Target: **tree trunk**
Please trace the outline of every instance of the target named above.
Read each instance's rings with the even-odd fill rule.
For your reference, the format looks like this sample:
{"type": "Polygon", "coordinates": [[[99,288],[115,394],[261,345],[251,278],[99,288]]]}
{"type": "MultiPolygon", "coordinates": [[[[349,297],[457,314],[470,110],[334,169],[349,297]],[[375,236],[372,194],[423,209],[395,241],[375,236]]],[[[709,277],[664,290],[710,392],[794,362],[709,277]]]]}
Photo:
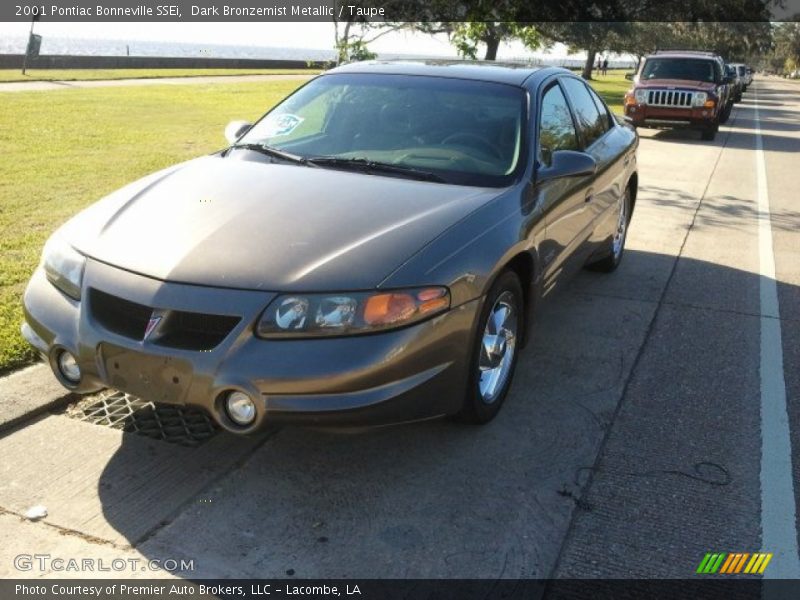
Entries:
{"type": "Polygon", "coordinates": [[[496,60],[497,54],[499,48],[500,40],[498,37],[491,37],[486,40],[487,47],[484,60],[488,60],[491,61],[496,60]]]}
{"type": "Polygon", "coordinates": [[[586,80],[591,80],[592,72],[594,66],[596,55],[596,50],[587,50],[587,58],[583,68],[582,77],[586,80]]]}

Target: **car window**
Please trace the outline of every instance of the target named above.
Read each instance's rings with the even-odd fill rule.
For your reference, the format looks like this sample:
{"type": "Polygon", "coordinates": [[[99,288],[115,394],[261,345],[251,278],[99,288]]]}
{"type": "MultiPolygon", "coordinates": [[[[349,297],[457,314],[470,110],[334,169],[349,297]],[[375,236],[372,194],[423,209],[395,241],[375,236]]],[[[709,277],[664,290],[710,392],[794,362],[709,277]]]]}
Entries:
{"type": "Polygon", "coordinates": [[[743,66],[739,66],[738,68],[738,72],[740,76],[745,76],[746,74],[746,68],[743,66]]]}
{"type": "Polygon", "coordinates": [[[577,135],[569,107],[559,85],[555,84],[544,93],[541,104],[539,138],[539,161],[545,165],[550,165],[552,153],[559,150],[579,150],[577,135]]]}
{"type": "Polygon", "coordinates": [[[591,86],[587,86],[588,91],[593,99],[602,119],[604,120],[604,124],[605,130],[609,129],[613,123],[612,116],[605,104],[591,86]]]}
{"type": "Polygon", "coordinates": [[[508,185],[516,178],[524,162],[527,96],[522,88],[498,83],[436,77],[372,74],[332,74],[319,77],[276,106],[241,139],[241,143],[265,144],[304,157],[360,159],[432,172],[450,183],[498,187],[508,185]]]}
{"type": "Polygon", "coordinates": [[[608,118],[601,115],[585,84],[580,80],[569,77],[561,80],[575,112],[579,127],[585,146],[589,146],[602,136],[608,128],[608,118]]]}
{"type": "Polygon", "coordinates": [[[641,74],[641,80],[660,79],[676,79],[694,81],[715,82],[720,65],[715,65],[715,61],[689,58],[647,58],[641,74]]]}

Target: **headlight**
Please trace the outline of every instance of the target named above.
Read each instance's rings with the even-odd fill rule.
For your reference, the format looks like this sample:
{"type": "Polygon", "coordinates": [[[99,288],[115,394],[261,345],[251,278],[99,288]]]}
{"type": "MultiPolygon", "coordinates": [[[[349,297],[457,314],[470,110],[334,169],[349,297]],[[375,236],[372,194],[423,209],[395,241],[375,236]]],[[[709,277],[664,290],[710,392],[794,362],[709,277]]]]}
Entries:
{"type": "Polygon", "coordinates": [[[705,104],[708,99],[708,94],[704,92],[696,92],[693,96],[693,106],[697,107],[701,107],[705,104]]]}
{"type": "Polygon", "coordinates": [[[637,89],[634,93],[635,100],[639,104],[645,104],[647,101],[647,90],[643,89],[637,89]]]}
{"type": "Polygon", "coordinates": [[[86,260],[84,256],[77,252],[67,243],[56,234],[49,239],[44,248],[42,258],[42,265],[49,281],[62,292],[76,300],[80,300],[83,274],[86,260]]]}
{"type": "Polygon", "coordinates": [[[380,292],[335,293],[327,294],[283,294],[273,300],[262,315],[257,326],[257,336],[269,338],[290,338],[353,335],[367,333],[405,326],[429,318],[450,308],[450,292],[443,286],[380,292]]]}

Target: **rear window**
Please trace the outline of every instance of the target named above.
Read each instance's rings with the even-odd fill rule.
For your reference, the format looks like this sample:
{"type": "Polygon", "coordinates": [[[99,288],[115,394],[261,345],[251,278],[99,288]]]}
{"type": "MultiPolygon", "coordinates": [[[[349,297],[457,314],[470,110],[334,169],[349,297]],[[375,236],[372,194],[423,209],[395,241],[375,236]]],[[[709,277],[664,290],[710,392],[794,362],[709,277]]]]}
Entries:
{"type": "Polygon", "coordinates": [[[675,57],[667,58],[654,57],[647,59],[641,74],[640,80],[663,79],[674,79],[707,82],[712,83],[716,81],[716,66],[714,60],[707,60],[675,57]]]}
{"type": "Polygon", "coordinates": [[[585,146],[589,146],[602,136],[608,128],[608,120],[606,115],[600,113],[596,104],[584,83],[580,80],[569,77],[561,78],[561,82],[565,89],[574,109],[584,141],[585,146]]]}

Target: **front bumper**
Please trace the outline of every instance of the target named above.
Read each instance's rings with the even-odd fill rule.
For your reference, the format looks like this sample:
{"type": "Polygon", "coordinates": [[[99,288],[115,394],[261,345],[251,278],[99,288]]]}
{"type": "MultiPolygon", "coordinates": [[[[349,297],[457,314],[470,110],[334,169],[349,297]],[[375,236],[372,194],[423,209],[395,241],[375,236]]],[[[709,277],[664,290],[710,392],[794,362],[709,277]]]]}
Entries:
{"type": "Polygon", "coordinates": [[[642,104],[625,105],[624,118],[637,127],[668,128],[678,128],[683,127],[700,128],[707,127],[713,124],[716,117],[715,108],[681,108],[655,107],[642,104]]]}
{"type": "Polygon", "coordinates": [[[83,294],[80,302],[68,298],[51,285],[40,268],[33,276],[24,295],[25,322],[22,327],[23,336],[47,359],[61,383],[78,393],[88,393],[108,386],[157,402],[196,406],[207,410],[223,428],[239,433],[251,432],[268,423],[369,426],[397,423],[456,413],[461,406],[466,387],[471,340],[480,303],[473,300],[432,319],[409,327],[384,333],[328,339],[263,340],[252,335],[256,321],[275,294],[267,292],[214,288],[163,282],[88,260],[83,281],[83,294]],[[89,288],[158,310],[237,315],[242,318],[216,347],[200,350],[161,346],[158,340],[138,339],[112,331],[95,317],[89,288]],[[233,390],[246,392],[256,403],[258,416],[252,425],[242,429],[229,420],[222,406],[222,396],[233,390]],[[56,355],[64,349],[76,357],[82,376],[77,385],[65,380],[56,367],[56,355]]]}

